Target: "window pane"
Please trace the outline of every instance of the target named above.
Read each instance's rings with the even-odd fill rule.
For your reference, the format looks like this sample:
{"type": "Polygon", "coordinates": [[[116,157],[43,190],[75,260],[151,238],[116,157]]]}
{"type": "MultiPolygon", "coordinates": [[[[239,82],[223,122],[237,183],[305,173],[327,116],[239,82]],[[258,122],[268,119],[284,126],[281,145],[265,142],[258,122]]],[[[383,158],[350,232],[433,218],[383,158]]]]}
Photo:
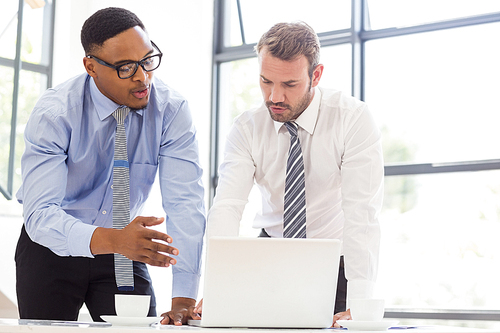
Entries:
{"type": "Polygon", "coordinates": [[[16,58],[15,57],[16,38],[17,30],[17,24],[18,1],[2,1],[2,10],[0,10],[0,57],[12,59],[16,58]]]}
{"type": "Polygon", "coordinates": [[[228,22],[229,27],[224,33],[224,45],[228,47],[237,46],[244,44],[241,37],[241,33],[237,6],[236,1],[232,0],[226,0],[226,9],[229,14],[229,18],[224,18],[226,22],[228,22]]]}
{"type": "Polygon", "coordinates": [[[319,86],[326,88],[340,90],[350,95],[351,93],[351,70],[352,66],[351,57],[351,44],[344,44],[335,46],[322,48],[321,51],[321,62],[325,67],[319,86]]]}
{"type": "MultiPolygon", "coordinates": [[[[280,22],[289,22],[299,20],[305,21],[318,33],[329,31],[345,29],[350,28],[351,0],[338,0],[334,1],[326,0],[311,0],[307,1],[299,0],[240,0],[246,43],[248,44],[257,43],[263,33],[264,33],[273,25],[280,22]]],[[[232,18],[230,21],[232,34],[239,33],[239,20],[232,18]]],[[[233,8],[236,8],[236,0],[227,0],[233,8]]],[[[237,11],[233,10],[230,11],[233,16],[237,15],[237,11]]]]}
{"type": "Polygon", "coordinates": [[[498,249],[498,236],[500,232],[500,170],[482,172],[465,173],[436,174],[413,176],[393,176],[385,178],[385,189],[384,208],[381,214],[382,240],[378,284],[379,291],[386,299],[388,308],[402,308],[483,309],[500,310],[500,290],[498,286],[498,267],[500,267],[500,253],[498,249]]]}
{"type": "Polygon", "coordinates": [[[500,122],[500,107],[497,102],[498,91],[500,91],[500,61],[500,49],[494,41],[500,33],[500,23],[488,24],[370,41],[366,43],[366,99],[383,132],[384,156],[386,163],[414,162],[444,162],[495,159],[499,157],[498,151],[492,143],[500,142],[500,132],[497,127],[500,122]]]}
{"type": "Polygon", "coordinates": [[[12,105],[14,68],[0,66],[0,142],[3,144],[0,144],[0,185],[5,189],[7,189],[9,155],[10,147],[11,123],[12,105]]]}
{"type": "Polygon", "coordinates": [[[467,17],[500,11],[500,2],[496,0],[399,0],[368,0],[368,9],[371,28],[373,30],[386,28],[410,26],[441,21],[451,19],[467,17]]]}
{"type": "Polygon", "coordinates": [[[219,113],[219,163],[223,162],[223,153],[225,145],[225,140],[231,126],[235,117],[248,109],[259,106],[263,100],[259,85],[259,75],[258,62],[257,57],[253,58],[230,62],[221,64],[221,72],[220,77],[221,79],[219,101],[220,108],[219,113]]]}
{"type": "MultiPolygon", "coordinates": [[[[42,45],[42,38],[44,30],[44,11],[49,9],[50,6],[47,5],[41,8],[32,9],[29,5],[25,4],[23,11],[23,36],[21,57],[23,61],[38,64],[42,63],[42,53],[49,45],[42,45]]],[[[48,59],[44,59],[43,64],[47,64],[48,59]]]]}
{"type": "MultiPolygon", "coordinates": [[[[255,57],[221,64],[220,87],[221,85],[219,99],[220,106],[219,113],[218,152],[219,166],[223,161],[226,138],[233,123],[235,117],[245,111],[258,106],[263,103],[263,99],[259,84],[259,76],[258,59],[255,57]]],[[[261,206],[260,199],[260,194],[255,186],[249,196],[249,201],[245,208],[240,225],[240,235],[253,237],[257,236],[259,231],[251,227],[255,215],[259,210],[261,206]]]]}

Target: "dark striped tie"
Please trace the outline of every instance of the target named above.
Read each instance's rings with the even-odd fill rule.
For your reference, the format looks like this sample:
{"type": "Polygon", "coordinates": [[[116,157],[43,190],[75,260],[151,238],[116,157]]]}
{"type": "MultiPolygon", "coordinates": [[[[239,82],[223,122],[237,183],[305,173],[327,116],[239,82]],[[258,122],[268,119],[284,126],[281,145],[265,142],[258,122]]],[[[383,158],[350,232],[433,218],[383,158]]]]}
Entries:
{"type": "MultiPolygon", "coordinates": [[[[130,207],[129,184],[129,165],[128,161],[126,136],[124,122],[130,110],[125,106],[114,111],[113,115],[117,122],[117,126],[115,140],[114,165],[113,170],[113,228],[118,229],[122,229],[130,223],[130,207]]],[[[114,260],[116,280],[118,289],[128,291],[134,290],[133,267],[133,261],[120,254],[114,253],[114,260]]]]}
{"type": "Polygon", "coordinates": [[[286,122],[285,124],[290,134],[290,146],[288,158],[285,184],[284,207],[284,215],[283,238],[306,238],[306,208],[305,183],[304,166],[302,152],[299,139],[297,135],[298,130],[297,125],[293,122],[286,122]]]}

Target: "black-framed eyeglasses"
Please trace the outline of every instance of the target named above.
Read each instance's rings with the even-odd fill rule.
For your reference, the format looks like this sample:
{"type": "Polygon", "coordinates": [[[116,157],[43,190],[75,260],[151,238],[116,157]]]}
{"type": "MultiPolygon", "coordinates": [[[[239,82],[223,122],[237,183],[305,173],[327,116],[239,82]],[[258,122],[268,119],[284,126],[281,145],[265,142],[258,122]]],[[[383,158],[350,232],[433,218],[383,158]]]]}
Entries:
{"type": "Polygon", "coordinates": [[[135,62],[131,62],[120,65],[113,65],[98,58],[92,55],[87,55],[87,58],[91,58],[96,60],[100,64],[116,70],[119,78],[122,79],[127,79],[135,75],[140,65],[144,71],[149,72],[154,70],[158,68],[161,62],[161,59],[163,54],[153,41],[150,42],[153,46],[159,53],[145,58],[139,61],[135,62]]]}

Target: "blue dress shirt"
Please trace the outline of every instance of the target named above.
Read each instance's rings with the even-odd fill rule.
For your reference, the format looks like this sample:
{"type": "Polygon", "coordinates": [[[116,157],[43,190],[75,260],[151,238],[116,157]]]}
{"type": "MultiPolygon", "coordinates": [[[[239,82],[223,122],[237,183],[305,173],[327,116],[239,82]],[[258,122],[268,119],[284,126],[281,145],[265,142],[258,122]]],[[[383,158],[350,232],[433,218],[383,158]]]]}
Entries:
{"type": "MultiPolygon", "coordinates": [[[[22,184],[17,194],[18,201],[22,203],[26,230],[32,240],[50,249],[59,256],[78,256],[93,257],[90,248],[90,240],[96,227],[112,228],[112,199],[114,140],[117,124],[111,113],[120,106],[103,95],[98,89],[90,76],[83,74],[45,92],[35,106],[25,129],[25,139],[26,149],[22,158],[22,184]]],[[[187,101],[161,81],[155,78],[152,85],[150,99],[146,108],[129,113],[125,121],[128,155],[130,167],[130,198],[131,220],[139,215],[149,194],[158,169],[163,206],[166,216],[167,233],[175,240],[172,245],[178,248],[177,264],[173,266],[173,297],[185,297],[196,298],[200,276],[201,256],[205,226],[204,189],[201,181],[202,170],[199,164],[196,134],[187,101]]]]}

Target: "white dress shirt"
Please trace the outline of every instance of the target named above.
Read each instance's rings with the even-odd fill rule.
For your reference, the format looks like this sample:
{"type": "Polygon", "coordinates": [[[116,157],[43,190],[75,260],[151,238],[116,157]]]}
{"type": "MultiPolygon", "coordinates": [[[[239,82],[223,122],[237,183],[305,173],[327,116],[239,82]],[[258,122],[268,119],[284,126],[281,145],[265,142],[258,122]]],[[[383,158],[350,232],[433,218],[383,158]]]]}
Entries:
{"type": "MultiPolygon", "coordinates": [[[[380,237],[378,218],[383,198],[383,162],[381,144],[381,135],[365,103],[338,91],[315,88],[314,98],[308,107],[295,121],[299,126],[298,132],[304,159],[307,215],[306,220],[307,238],[338,239],[342,241],[349,298],[371,297],[377,272],[380,237]]],[[[284,200],[284,187],[290,136],[283,123],[273,121],[266,105],[243,113],[236,120],[227,138],[223,162],[219,169],[219,180],[216,195],[208,216],[207,236],[237,236],[242,215],[249,193],[255,182],[262,196],[262,206],[253,223],[254,228],[265,228],[270,237],[282,237],[284,200]]]]}

